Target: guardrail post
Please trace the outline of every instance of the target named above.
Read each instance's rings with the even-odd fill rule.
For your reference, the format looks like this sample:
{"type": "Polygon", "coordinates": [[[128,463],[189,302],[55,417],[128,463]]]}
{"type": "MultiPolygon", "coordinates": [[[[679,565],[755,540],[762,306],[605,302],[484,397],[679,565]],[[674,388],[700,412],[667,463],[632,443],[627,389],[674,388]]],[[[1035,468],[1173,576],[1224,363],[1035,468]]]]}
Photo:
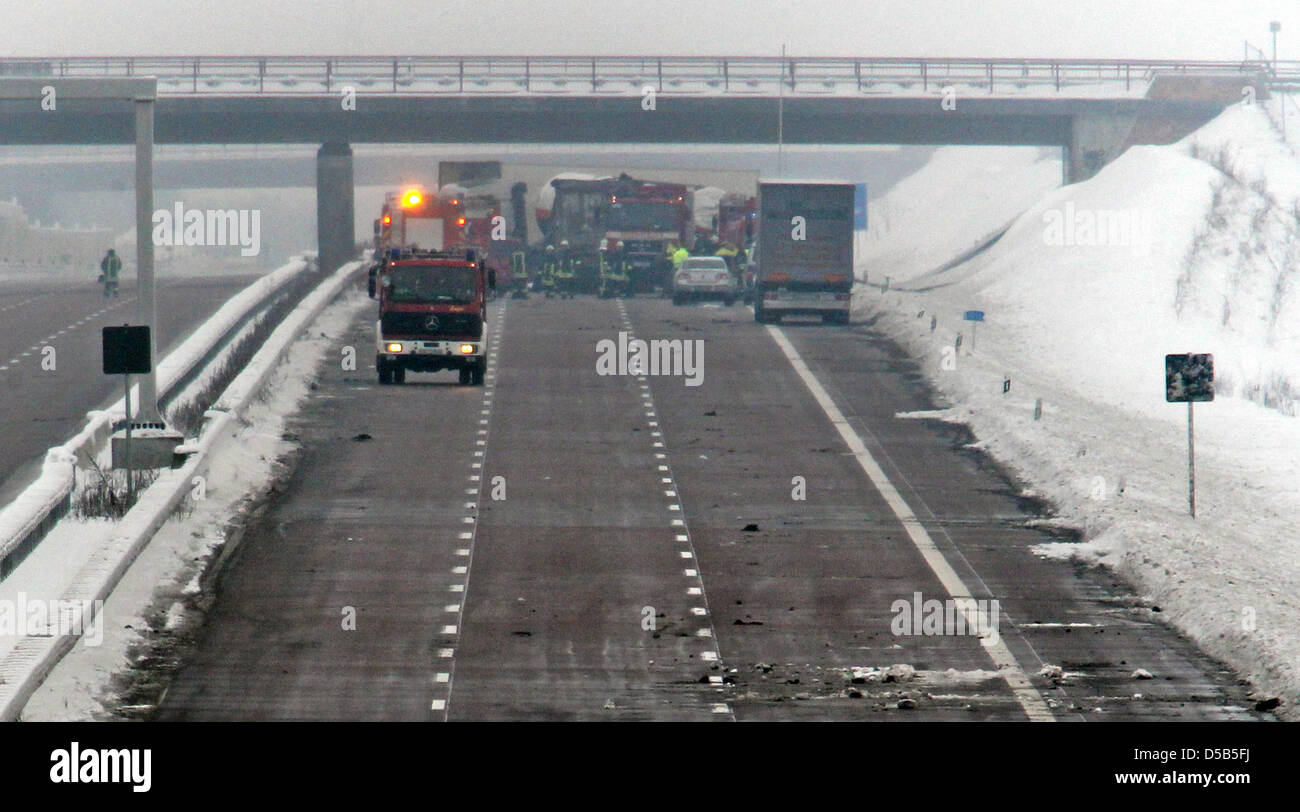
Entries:
{"type": "Polygon", "coordinates": [[[1130,91],[1130,67],[1127,63],[1125,66],[1125,87],[1126,91],[1130,91]]]}
{"type": "Polygon", "coordinates": [[[460,93],[464,93],[464,75],[465,71],[464,58],[458,60],[458,89],[460,93]]]}
{"type": "Polygon", "coordinates": [[[663,70],[662,59],[657,59],[657,83],[658,85],[657,92],[663,93],[663,70]]]}
{"type": "Polygon", "coordinates": [[[924,59],[920,63],[921,76],[923,83],[923,92],[928,92],[928,64],[924,59]]]}
{"type": "Polygon", "coordinates": [[[1053,62],[1052,65],[1052,71],[1055,89],[1058,93],[1061,87],[1060,76],[1060,68],[1059,63],[1053,62]]]}
{"type": "Polygon", "coordinates": [[[258,61],[259,94],[264,93],[264,84],[266,69],[266,59],[263,58],[258,61]]]}
{"type": "Polygon", "coordinates": [[[332,60],[327,58],[325,64],[325,82],[326,92],[329,93],[331,89],[332,71],[332,60]]]}
{"type": "Polygon", "coordinates": [[[989,93],[993,95],[994,89],[994,68],[992,62],[986,63],[989,87],[989,93]]]}
{"type": "Polygon", "coordinates": [[[724,81],[724,92],[729,91],[729,60],[724,58],[722,61],[722,66],[724,81]]]}
{"type": "Polygon", "coordinates": [[[397,92],[398,66],[398,60],[393,58],[392,65],[392,89],[394,93],[397,92]]]}
{"type": "Polygon", "coordinates": [[[861,81],[861,64],[859,60],[854,60],[854,69],[856,90],[857,89],[860,93],[862,88],[861,81]]]}
{"type": "Polygon", "coordinates": [[[193,92],[197,93],[197,82],[199,70],[199,58],[196,57],[193,64],[192,83],[193,92]]]}
{"type": "Polygon", "coordinates": [[[531,71],[530,69],[531,65],[531,58],[525,57],[524,62],[525,84],[525,91],[530,93],[531,71]]]}
{"type": "Polygon", "coordinates": [[[595,92],[597,88],[597,74],[596,59],[593,57],[591,61],[591,73],[592,91],[595,92]]]}

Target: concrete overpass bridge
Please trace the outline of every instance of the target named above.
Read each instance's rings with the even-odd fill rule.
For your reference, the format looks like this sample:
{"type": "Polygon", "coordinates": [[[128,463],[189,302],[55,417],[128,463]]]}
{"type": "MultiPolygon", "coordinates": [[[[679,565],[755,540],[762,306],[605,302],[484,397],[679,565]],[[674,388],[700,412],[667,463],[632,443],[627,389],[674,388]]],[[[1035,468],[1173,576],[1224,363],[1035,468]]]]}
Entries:
{"type": "MultiPolygon", "coordinates": [[[[1300,62],[1217,61],[879,58],[406,56],[347,57],[307,56],[0,59],[0,76],[38,77],[57,94],[60,78],[157,77],[155,140],[164,144],[317,144],[317,190],[322,266],[333,266],[351,251],[353,161],[351,143],[545,143],[876,144],[1060,146],[1066,150],[1069,180],[1085,180],[1131,145],[1171,143],[1246,97],[1265,98],[1271,88],[1300,86],[1300,62]]],[[[128,144],[135,138],[132,110],[100,99],[68,99],[47,110],[35,98],[0,102],[0,144],[128,144]]]]}

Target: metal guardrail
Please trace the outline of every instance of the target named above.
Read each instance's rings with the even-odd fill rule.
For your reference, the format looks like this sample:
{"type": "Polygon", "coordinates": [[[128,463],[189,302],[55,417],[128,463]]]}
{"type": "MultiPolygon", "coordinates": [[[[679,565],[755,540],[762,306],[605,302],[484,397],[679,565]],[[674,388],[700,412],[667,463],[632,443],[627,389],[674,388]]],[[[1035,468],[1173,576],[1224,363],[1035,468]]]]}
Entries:
{"type": "MultiPolygon", "coordinates": [[[[245,369],[230,383],[213,409],[206,413],[200,435],[182,468],[166,472],[140,495],[140,499],[123,518],[107,542],[94,551],[60,596],[65,605],[93,608],[77,610],[69,620],[73,630],[89,629],[95,621],[104,622],[96,601],[106,601],[136,558],[191,490],[192,477],[206,473],[213,454],[231,440],[237,421],[276,371],[278,362],[304,330],[343,290],[365,264],[352,261],[321,282],[273,332],[245,369]]],[[[17,720],[28,700],[50,672],[82,636],[80,631],[24,637],[0,660],[0,722],[17,720]]]]}
{"type": "Polygon", "coordinates": [[[263,56],[79,57],[0,59],[0,75],[48,76],[52,78],[157,76],[159,96],[246,95],[306,95],[341,92],[347,86],[360,93],[439,95],[444,94],[619,94],[651,85],[658,92],[692,94],[769,94],[783,85],[784,93],[817,95],[848,90],[860,93],[932,92],[945,85],[976,86],[990,93],[1047,90],[1058,92],[1088,86],[1122,86],[1126,92],[1144,88],[1156,73],[1206,74],[1243,73],[1270,83],[1300,83],[1300,61],[1125,60],[862,57],[518,56],[317,56],[263,56]]]}
{"type": "MultiPolygon", "coordinates": [[[[84,427],[70,440],[49,450],[37,478],[9,505],[0,505],[0,581],[8,576],[40,542],[54,525],[67,514],[75,484],[74,468],[79,460],[93,459],[107,444],[116,419],[124,414],[120,400],[108,410],[91,412],[84,427]]],[[[282,293],[287,285],[309,266],[306,260],[296,259],[243,289],[205,323],[220,323],[222,330],[209,341],[196,333],[159,363],[161,398],[166,400],[180,392],[196,371],[211,361],[216,350],[228,343],[241,327],[282,293]]]]}

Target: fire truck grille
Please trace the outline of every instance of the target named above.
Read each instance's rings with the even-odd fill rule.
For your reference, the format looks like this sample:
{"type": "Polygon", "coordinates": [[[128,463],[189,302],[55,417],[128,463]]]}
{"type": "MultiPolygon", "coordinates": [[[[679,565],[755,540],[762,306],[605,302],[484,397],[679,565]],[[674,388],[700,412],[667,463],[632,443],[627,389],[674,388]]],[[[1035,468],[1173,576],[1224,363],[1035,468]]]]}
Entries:
{"type": "Polygon", "coordinates": [[[390,312],[382,315],[381,324],[385,336],[394,337],[399,336],[433,338],[454,337],[458,338],[479,337],[481,330],[481,321],[478,314],[470,313],[422,313],[390,312]]]}

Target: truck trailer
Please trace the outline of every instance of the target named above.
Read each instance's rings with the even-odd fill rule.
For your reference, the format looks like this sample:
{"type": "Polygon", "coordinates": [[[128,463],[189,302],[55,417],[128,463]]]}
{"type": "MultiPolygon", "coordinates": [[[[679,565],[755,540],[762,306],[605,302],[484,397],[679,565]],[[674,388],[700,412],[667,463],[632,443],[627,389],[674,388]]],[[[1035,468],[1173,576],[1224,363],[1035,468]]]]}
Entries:
{"type": "Polygon", "coordinates": [[[785,315],[819,315],[825,323],[847,324],[850,316],[853,275],[853,236],[854,184],[837,181],[764,181],[759,183],[759,260],[752,294],[755,320],[761,323],[778,322],[785,315]]]}

